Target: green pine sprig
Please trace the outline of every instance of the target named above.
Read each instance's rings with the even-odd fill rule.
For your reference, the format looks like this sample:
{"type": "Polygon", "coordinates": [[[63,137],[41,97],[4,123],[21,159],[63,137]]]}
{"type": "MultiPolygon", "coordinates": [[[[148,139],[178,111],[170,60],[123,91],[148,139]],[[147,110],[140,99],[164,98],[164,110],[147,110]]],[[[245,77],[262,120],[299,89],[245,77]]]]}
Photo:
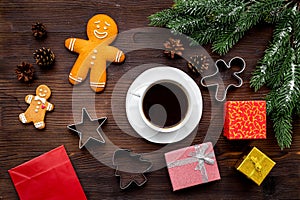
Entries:
{"type": "Polygon", "coordinates": [[[268,15],[275,9],[281,6],[283,1],[273,0],[263,0],[259,1],[256,1],[256,3],[249,2],[248,6],[247,4],[245,10],[239,14],[239,18],[232,24],[230,24],[230,28],[225,32],[219,35],[219,36],[213,44],[213,51],[214,51],[222,55],[226,53],[244,36],[245,32],[252,28],[252,27],[256,25],[264,19],[266,15],[268,15]]]}
{"type": "Polygon", "coordinates": [[[250,0],[246,1],[234,0],[197,0],[199,1],[191,0],[177,0],[172,8],[167,9],[149,16],[151,26],[157,26],[161,27],[164,26],[178,32],[191,36],[195,41],[201,45],[210,42],[214,44],[212,50],[222,55],[226,53],[243,37],[245,33],[255,25],[263,21],[270,22],[276,21],[278,13],[288,4],[285,0],[250,0]]]}
{"type": "Polygon", "coordinates": [[[267,95],[268,107],[267,106],[268,115],[272,118],[276,138],[281,149],[291,146],[292,140],[292,125],[293,115],[299,113],[300,89],[300,68],[299,39],[300,17],[299,12],[296,6],[284,11],[278,21],[274,34],[273,40],[266,52],[255,72],[253,74],[250,84],[256,91],[261,88],[265,84],[271,88],[271,92],[267,95]]]}
{"type": "Polygon", "coordinates": [[[151,21],[150,25],[153,26],[157,26],[159,27],[164,26],[171,20],[169,19],[175,18],[175,20],[178,16],[178,13],[173,9],[167,9],[163,10],[159,12],[154,15],[151,16],[151,21]]]}

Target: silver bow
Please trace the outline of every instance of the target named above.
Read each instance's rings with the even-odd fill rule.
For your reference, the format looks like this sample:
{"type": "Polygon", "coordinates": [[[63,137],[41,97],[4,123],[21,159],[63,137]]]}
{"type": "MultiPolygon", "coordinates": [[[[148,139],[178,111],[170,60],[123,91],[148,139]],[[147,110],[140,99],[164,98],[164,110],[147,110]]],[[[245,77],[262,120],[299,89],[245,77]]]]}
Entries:
{"type": "Polygon", "coordinates": [[[35,96],[34,100],[40,100],[44,105],[46,103],[46,99],[44,98],[38,97],[40,96],[35,96]]]}
{"type": "Polygon", "coordinates": [[[202,146],[198,145],[195,146],[195,152],[191,152],[189,156],[197,159],[198,161],[198,163],[195,169],[195,170],[199,170],[202,175],[203,180],[204,182],[208,182],[208,177],[204,163],[211,165],[214,165],[215,162],[213,158],[214,158],[214,156],[213,152],[207,153],[207,154],[205,153],[209,147],[207,143],[204,143],[202,146]]]}
{"type": "Polygon", "coordinates": [[[188,156],[190,157],[181,160],[177,160],[168,164],[168,168],[170,168],[182,166],[193,163],[198,162],[196,168],[194,169],[201,172],[203,183],[208,182],[208,177],[205,166],[205,163],[209,165],[214,165],[215,163],[214,157],[214,152],[205,152],[207,151],[209,147],[209,143],[202,143],[204,144],[194,146],[195,150],[195,152],[191,152],[188,156]]]}

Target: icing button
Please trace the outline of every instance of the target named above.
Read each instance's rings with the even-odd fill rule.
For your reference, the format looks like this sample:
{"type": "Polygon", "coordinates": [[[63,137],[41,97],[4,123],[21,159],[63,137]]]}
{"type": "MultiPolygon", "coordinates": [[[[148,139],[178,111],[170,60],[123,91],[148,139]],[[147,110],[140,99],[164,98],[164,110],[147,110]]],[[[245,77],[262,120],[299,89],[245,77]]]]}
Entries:
{"type": "Polygon", "coordinates": [[[96,54],[97,52],[96,48],[93,52],[96,54]]]}
{"type": "Polygon", "coordinates": [[[39,100],[38,102],[39,106],[41,103],[39,100]]]}
{"type": "Polygon", "coordinates": [[[37,110],[39,107],[40,106],[36,106],[37,110]]]}
{"type": "Polygon", "coordinates": [[[97,56],[92,56],[92,60],[93,58],[95,61],[96,57],[97,56]]]}
{"type": "Polygon", "coordinates": [[[91,65],[94,65],[94,62],[91,62],[91,65]]]}
{"type": "Polygon", "coordinates": [[[38,109],[35,109],[36,114],[38,111],[38,109]]]}

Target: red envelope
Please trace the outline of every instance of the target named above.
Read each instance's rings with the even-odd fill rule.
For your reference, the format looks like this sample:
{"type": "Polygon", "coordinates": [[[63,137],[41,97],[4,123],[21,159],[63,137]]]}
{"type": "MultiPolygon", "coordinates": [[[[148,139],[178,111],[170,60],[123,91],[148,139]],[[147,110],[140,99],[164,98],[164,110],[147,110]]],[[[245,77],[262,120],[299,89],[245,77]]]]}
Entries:
{"type": "Polygon", "coordinates": [[[76,174],[64,147],[65,146],[61,146],[57,148],[46,153],[27,162],[9,170],[8,171],[9,173],[21,200],[87,200],[76,174]]]}

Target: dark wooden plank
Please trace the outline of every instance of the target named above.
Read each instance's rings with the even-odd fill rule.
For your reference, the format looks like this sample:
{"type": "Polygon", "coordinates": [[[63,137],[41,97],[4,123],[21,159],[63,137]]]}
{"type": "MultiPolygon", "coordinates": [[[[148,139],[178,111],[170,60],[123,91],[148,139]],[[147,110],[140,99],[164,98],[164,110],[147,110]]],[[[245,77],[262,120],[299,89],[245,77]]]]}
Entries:
{"type": "MultiPolygon", "coordinates": [[[[281,151],[277,145],[272,128],[272,123],[268,119],[268,139],[255,141],[240,141],[230,142],[222,136],[218,139],[215,149],[219,165],[222,180],[176,192],[171,192],[171,186],[166,168],[155,171],[147,175],[149,181],[145,186],[124,191],[119,190],[118,180],[114,175],[114,170],[98,161],[86,150],[78,150],[78,137],[67,130],[66,126],[79,119],[81,107],[72,108],[72,97],[74,89],[68,82],[68,73],[77,56],[68,52],[64,47],[64,40],[69,37],[86,38],[85,31],[86,23],[90,17],[97,13],[105,13],[113,17],[118,22],[120,33],[134,28],[145,27],[148,23],[147,16],[160,10],[172,6],[172,0],[163,1],[153,0],[131,1],[126,0],[82,1],[45,0],[41,1],[32,0],[20,1],[1,0],[0,6],[0,52],[1,56],[0,61],[0,164],[0,199],[18,199],[17,194],[9,177],[7,170],[58,146],[64,144],[88,198],[89,199],[219,199],[300,199],[298,187],[300,183],[299,171],[300,155],[300,121],[298,117],[294,122],[294,132],[292,148],[281,151]],[[43,83],[49,85],[53,92],[52,97],[49,101],[55,105],[55,111],[48,114],[46,119],[47,127],[44,131],[35,130],[31,125],[25,126],[18,121],[18,115],[28,107],[24,101],[25,95],[33,93],[38,85],[43,83]],[[255,145],[273,159],[277,164],[260,188],[236,171],[233,166],[248,145],[255,145]],[[53,68],[46,70],[36,67],[36,80],[30,85],[17,82],[14,72],[14,67],[22,61],[34,62],[32,55],[33,51],[41,46],[50,47],[54,52],[57,59],[53,68]],[[48,38],[43,41],[36,41],[31,34],[31,24],[37,21],[44,22],[49,32],[48,38]]],[[[184,60],[168,60],[162,54],[161,50],[141,50],[128,53],[126,61],[123,65],[112,65],[108,70],[108,85],[104,93],[97,94],[94,98],[97,116],[108,116],[107,124],[102,128],[106,135],[114,144],[122,148],[128,148],[138,152],[151,152],[164,146],[153,144],[136,137],[127,121],[124,107],[118,113],[112,113],[112,97],[123,106],[126,91],[132,80],[127,81],[116,90],[115,86],[125,73],[131,73],[137,66],[148,63],[159,63],[179,68],[186,72],[199,82],[199,77],[194,76],[187,68],[184,60]]],[[[234,56],[242,56],[247,63],[247,67],[242,76],[245,82],[242,88],[231,90],[228,96],[228,100],[238,100],[263,99],[268,91],[267,87],[256,93],[249,87],[250,78],[257,62],[262,57],[263,52],[272,36],[272,26],[261,25],[254,28],[223,58],[227,61],[234,56]]],[[[216,112],[212,107],[208,90],[200,86],[205,106],[201,122],[193,144],[202,142],[210,125],[211,116],[216,112]]],[[[80,105],[88,102],[86,97],[91,91],[84,91],[74,99],[80,105]]],[[[111,155],[111,148],[103,149],[108,162],[111,155]]],[[[215,60],[221,57],[210,52],[208,45],[206,48],[215,60]]],[[[93,109],[92,105],[87,105],[87,109],[93,109]]],[[[223,124],[214,124],[215,127],[223,124]]]]}

